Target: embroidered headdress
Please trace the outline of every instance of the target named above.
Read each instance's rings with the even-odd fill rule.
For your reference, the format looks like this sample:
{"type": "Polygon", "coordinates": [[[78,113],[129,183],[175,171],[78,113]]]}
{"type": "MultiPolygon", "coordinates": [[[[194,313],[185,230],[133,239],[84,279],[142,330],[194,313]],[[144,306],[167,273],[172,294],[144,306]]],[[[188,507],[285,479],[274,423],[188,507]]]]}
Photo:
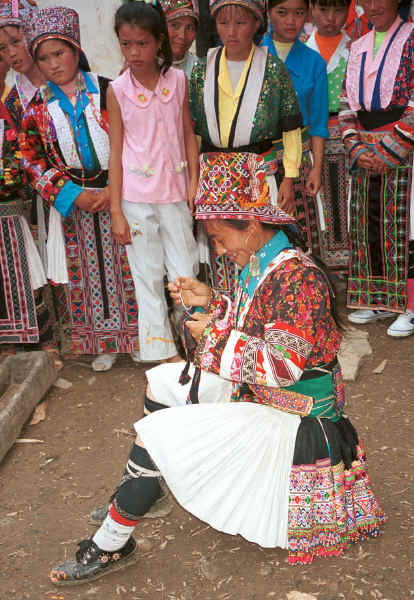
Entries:
{"type": "Polygon", "coordinates": [[[187,16],[192,17],[198,21],[199,19],[199,11],[198,0],[160,0],[160,4],[163,10],[166,20],[170,21],[178,18],[187,16]]]}
{"type": "Polygon", "coordinates": [[[257,18],[263,23],[265,19],[266,8],[266,4],[265,0],[210,0],[210,12],[213,17],[222,6],[229,5],[236,5],[241,6],[248,9],[252,11],[257,18]]]}
{"type": "Polygon", "coordinates": [[[273,202],[268,180],[266,176],[265,164],[261,156],[250,153],[233,152],[235,153],[208,153],[200,155],[200,174],[199,185],[195,201],[196,211],[196,219],[202,220],[209,219],[253,219],[264,223],[285,224],[294,224],[296,219],[283,211],[273,202]]]}
{"type": "Polygon", "coordinates": [[[0,0],[0,27],[4,27],[10,25],[16,25],[18,26],[22,24],[22,19],[32,10],[36,7],[36,0],[0,0]]]}
{"type": "Polygon", "coordinates": [[[75,10],[65,7],[49,7],[37,11],[29,15],[24,21],[24,25],[26,37],[31,54],[34,55],[39,44],[47,40],[54,39],[60,39],[68,42],[82,52],[80,41],[79,17],[75,10]]]}

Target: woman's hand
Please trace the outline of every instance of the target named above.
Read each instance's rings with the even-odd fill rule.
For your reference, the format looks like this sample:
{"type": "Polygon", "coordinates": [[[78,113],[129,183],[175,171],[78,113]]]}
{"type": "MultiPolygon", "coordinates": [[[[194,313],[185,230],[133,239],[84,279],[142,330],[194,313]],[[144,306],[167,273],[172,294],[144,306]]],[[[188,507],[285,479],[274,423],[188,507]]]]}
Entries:
{"type": "Polygon", "coordinates": [[[128,245],[132,243],[130,228],[128,223],[123,213],[121,211],[116,213],[112,213],[112,228],[113,236],[116,241],[122,245],[128,245]]]}
{"type": "Polygon", "coordinates": [[[378,155],[371,151],[367,151],[369,152],[365,152],[358,157],[357,162],[358,167],[371,171],[375,174],[379,175],[388,171],[391,170],[388,164],[381,160],[381,159],[378,155]]]}
{"type": "Polygon", "coordinates": [[[362,169],[371,170],[372,164],[372,157],[374,156],[374,152],[368,151],[360,155],[357,159],[357,166],[362,169]]]}
{"type": "Polygon", "coordinates": [[[97,202],[98,198],[98,192],[91,190],[85,190],[75,199],[75,206],[82,210],[93,213],[95,212],[94,207],[97,202]]]}
{"type": "Polygon", "coordinates": [[[96,191],[97,195],[96,201],[92,208],[94,212],[107,211],[110,207],[110,202],[109,187],[107,186],[100,191],[96,191]]]}
{"type": "Polygon", "coordinates": [[[305,190],[308,195],[315,196],[319,191],[321,187],[321,173],[320,169],[314,166],[310,171],[305,185],[305,190]]]}
{"type": "Polygon", "coordinates": [[[279,187],[278,192],[278,196],[277,203],[280,209],[293,216],[295,216],[295,202],[293,180],[294,179],[285,177],[279,187]]]}
{"type": "Polygon", "coordinates": [[[207,308],[210,301],[211,293],[211,289],[205,284],[193,278],[180,277],[167,285],[171,296],[175,303],[180,304],[182,300],[186,306],[197,306],[207,308]]]}
{"type": "Polygon", "coordinates": [[[382,174],[391,170],[391,167],[386,163],[377,155],[374,153],[372,153],[371,162],[371,170],[376,174],[382,174]]]}
{"type": "Polygon", "coordinates": [[[200,313],[194,313],[192,316],[193,320],[186,321],[185,325],[191,334],[194,339],[198,342],[200,339],[211,318],[211,314],[207,313],[202,314],[200,313]]]}

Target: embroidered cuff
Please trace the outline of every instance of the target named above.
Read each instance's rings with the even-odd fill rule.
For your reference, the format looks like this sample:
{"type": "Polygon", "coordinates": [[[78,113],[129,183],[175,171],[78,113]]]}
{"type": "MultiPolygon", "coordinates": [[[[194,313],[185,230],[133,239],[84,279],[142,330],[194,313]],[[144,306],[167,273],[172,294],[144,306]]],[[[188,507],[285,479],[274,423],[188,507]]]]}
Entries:
{"type": "Polygon", "coordinates": [[[369,148],[368,148],[361,143],[363,142],[358,142],[351,148],[349,152],[350,160],[350,170],[354,170],[358,167],[356,163],[359,156],[360,156],[364,153],[369,151],[369,148]]]}
{"type": "Polygon", "coordinates": [[[80,194],[81,194],[83,190],[81,186],[75,184],[71,181],[67,181],[58,194],[55,201],[54,206],[59,213],[64,217],[68,216],[72,211],[74,207],[75,201],[80,194]]]}

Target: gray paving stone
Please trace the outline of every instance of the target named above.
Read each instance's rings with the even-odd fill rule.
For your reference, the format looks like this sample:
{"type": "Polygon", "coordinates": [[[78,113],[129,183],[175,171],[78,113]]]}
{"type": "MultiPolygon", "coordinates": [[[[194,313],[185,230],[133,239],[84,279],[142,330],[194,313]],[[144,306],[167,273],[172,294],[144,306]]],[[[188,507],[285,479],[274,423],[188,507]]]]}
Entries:
{"type": "Polygon", "coordinates": [[[364,356],[372,354],[372,349],[369,340],[369,336],[368,332],[363,330],[352,327],[346,327],[338,358],[342,369],[343,377],[345,381],[356,381],[361,360],[364,356]]]}

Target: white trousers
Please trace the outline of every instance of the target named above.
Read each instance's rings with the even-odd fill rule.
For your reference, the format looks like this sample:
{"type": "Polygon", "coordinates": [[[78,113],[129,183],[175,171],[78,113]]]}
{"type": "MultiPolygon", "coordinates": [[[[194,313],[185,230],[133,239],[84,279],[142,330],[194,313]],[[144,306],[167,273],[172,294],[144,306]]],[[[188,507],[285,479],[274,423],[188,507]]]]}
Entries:
{"type": "Polygon", "coordinates": [[[139,310],[138,327],[140,361],[154,361],[166,359],[177,354],[168,317],[168,312],[164,289],[164,277],[167,273],[168,280],[172,281],[180,276],[193,277],[197,276],[199,259],[197,247],[192,231],[192,218],[186,202],[162,204],[135,203],[123,201],[122,208],[131,230],[132,244],[126,246],[127,254],[134,282],[139,310]]]}

